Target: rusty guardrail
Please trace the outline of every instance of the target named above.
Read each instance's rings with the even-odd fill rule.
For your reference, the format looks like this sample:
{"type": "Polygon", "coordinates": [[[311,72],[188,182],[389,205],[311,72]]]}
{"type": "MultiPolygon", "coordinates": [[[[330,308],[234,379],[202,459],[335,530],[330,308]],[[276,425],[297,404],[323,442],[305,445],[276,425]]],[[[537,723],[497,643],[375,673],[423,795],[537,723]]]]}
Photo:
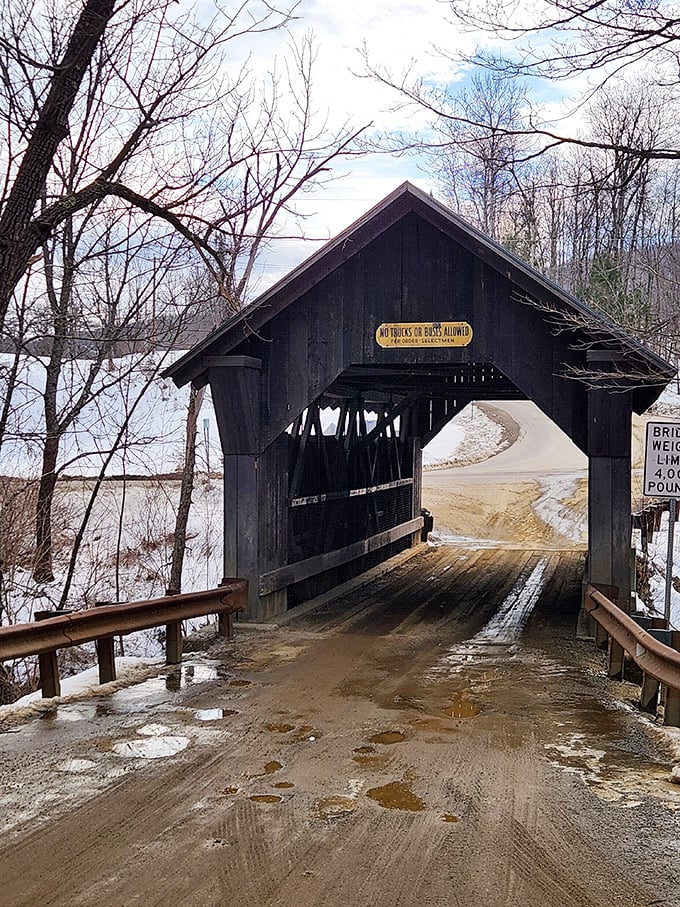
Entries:
{"type": "Polygon", "coordinates": [[[247,603],[248,581],[244,579],[227,579],[217,589],[162,597],[158,599],[122,604],[104,605],[91,609],[48,616],[44,613],[44,619],[0,628],[0,661],[38,654],[43,697],[60,694],[59,677],[56,656],[56,650],[96,640],[99,665],[100,684],[115,679],[115,661],[113,653],[113,638],[136,631],[166,625],[166,663],[175,664],[181,662],[181,621],[214,613],[218,615],[218,634],[231,637],[233,631],[232,618],[233,613],[243,610],[247,603]]]}
{"type": "Polygon", "coordinates": [[[659,683],[666,688],[664,723],[668,725],[680,726],[680,652],[661,642],[643,628],[602,592],[590,585],[586,589],[584,604],[586,611],[602,628],[628,655],[642,671],[641,705],[648,709],[656,705],[659,683]]]}

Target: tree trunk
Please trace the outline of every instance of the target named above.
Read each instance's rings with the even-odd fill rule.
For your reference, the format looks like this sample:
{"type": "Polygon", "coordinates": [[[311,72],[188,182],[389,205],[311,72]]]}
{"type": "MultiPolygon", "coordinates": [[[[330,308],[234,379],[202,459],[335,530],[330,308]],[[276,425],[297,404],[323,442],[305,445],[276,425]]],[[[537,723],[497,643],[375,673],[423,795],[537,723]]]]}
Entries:
{"type": "Polygon", "coordinates": [[[51,528],[52,507],[57,478],[56,467],[59,448],[59,436],[48,436],[43,453],[43,465],[38,494],[36,524],[36,545],[33,575],[34,581],[42,583],[50,582],[54,580],[52,565],[52,539],[51,528]]]}
{"type": "Polygon", "coordinates": [[[82,80],[96,49],[115,10],[114,0],[87,0],[75,25],[61,62],[55,69],[50,88],[30,137],[0,219],[0,329],[3,324],[14,289],[27,269],[29,260],[49,233],[51,228],[40,225],[39,220],[33,221],[35,208],[43,190],[58,147],[68,133],[68,120],[76,99],[82,80]]]}
{"type": "Polygon", "coordinates": [[[204,396],[204,388],[197,390],[191,386],[186,424],[186,436],[185,459],[182,475],[179,504],[176,518],[170,576],[166,594],[171,595],[181,593],[182,572],[186,545],[186,533],[192,498],[195,470],[197,427],[199,414],[204,396]]]}

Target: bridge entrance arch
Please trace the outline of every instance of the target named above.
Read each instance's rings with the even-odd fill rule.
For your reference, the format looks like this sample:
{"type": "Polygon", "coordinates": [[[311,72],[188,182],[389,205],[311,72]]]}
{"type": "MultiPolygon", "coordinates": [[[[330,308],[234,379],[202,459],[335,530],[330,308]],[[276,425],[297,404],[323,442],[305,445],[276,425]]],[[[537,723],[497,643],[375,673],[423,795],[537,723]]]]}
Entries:
{"type": "Polygon", "coordinates": [[[630,601],[631,416],[646,411],[674,374],[672,367],[614,325],[411,184],[405,183],[331,242],[183,356],[166,373],[178,384],[210,385],[224,454],[224,575],[250,579],[249,618],[261,621],[374,565],[413,543],[421,532],[421,449],[463,407],[473,400],[531,399],[587,454],[589,464],[588,581],[620,587],[622,603],[630,601]]]}

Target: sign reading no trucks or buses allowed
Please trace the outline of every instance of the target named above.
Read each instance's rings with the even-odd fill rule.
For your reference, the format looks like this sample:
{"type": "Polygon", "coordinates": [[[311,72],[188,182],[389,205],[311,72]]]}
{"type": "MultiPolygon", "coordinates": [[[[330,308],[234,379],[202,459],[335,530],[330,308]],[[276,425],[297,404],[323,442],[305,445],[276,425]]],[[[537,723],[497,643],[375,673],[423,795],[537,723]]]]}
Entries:
{"type": "Polygon", "coordinates": [[[376,330],[376,343],[383,348],[417,348],[440,347],[463,347],[469,345],[473,337],[473,331],[471,325],[466,322],[410,322],[406,323],[382,323],[376,330]]]}
{"type": "Polygon", "coordinates": [[[646,434],[643,495],[651,497],[659,497],[669,499],[680,499],[680,423],[664,422],[648,422],[646,428],[646,434]]]}

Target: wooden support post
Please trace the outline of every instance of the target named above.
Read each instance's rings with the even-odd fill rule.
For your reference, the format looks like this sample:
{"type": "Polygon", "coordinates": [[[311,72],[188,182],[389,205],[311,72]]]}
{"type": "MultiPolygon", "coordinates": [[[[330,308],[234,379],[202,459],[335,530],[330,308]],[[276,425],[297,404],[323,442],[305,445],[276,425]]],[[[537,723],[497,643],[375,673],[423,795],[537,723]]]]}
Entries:
{"type": "Polygon", "coordinates": [[[666,690],[664,716],[664,726],[680,727],[680,691],[667,686],[666,690]]]}
{"type": "Polygon", "coordinates": [[[107,636],[96,640],[95,645],[98,659],[99,679],[100,684],[116,681],[115,651],[114,653],[114,636],[107,636]]]}
{"type": "Polygon", "coordinates": [[[610,638],[609,645],[607,675],[613,679],[620,679],[623,673],[624,659],[624,650],[621,645],[612,638],[610,638]]]}
{"type": "Polygon", "coordinates": [[[602,650],[608,650],[609,644],[609,637],[606,631],[595,621],[595,641],[596,647],[602,650]]]}
{"type": "Polygon", "coordinates": [[[231,612],[225,613],[223,612],[218,614],[218,627],[217,632],[219,636],[229,639],[233,639],[233,615],[231,612]]]}
{"type": "MultiPolygon", "coordinates": [[[[114,643],[114,636],[109,636],[95,640],[95,646],[98,660],[99,680],[100,684],[111,682],[116,680],[116,673],[114,643]]],[[[95,602],[95,607],[101,607],[113,604],[115,603],[111,601],[103,601],[99,602],[95,602]]]]}
{"type": "Polygon", "coordinates": [[[642,679],[640,699],[640,705],[643,710],[656,714],[659,690],[659,682],[654,678],[643,672],[642,679]]]}
{"type": "MultiPolygon", "coordinates": [[[[60,696],[61,692],[59,670],[57,655],[57,651],[53,650],[48,652],[38,655],[39,676],[40,686],[43,698],[50,698],[60,696]]],[[[59,612],[44,610],[46,611],[35,611],[33,617],[36,622],[48,619],[57,615],[59,612]]]]}
{"type": "Polygon", "coordinates": [[[624,658],[623,672],[622,679],[636,684],[641,685],[642,681],[642,671],[632,657],[625,653],[624,658]]]}
{"type": "Polygon", "coordinates": [[[49,698],[61,695],[59,671],[56,649],[52,651],[38,655],[38,659],[40,680],[40,686],[43,698],[49,698]]]}
{"type": "Polygon", "coordinates": [[[166,625],[166,664],[180,664],[182,660],[182,638],[181,621],[174,621],[166,625]]]}
{"type": "Polygon", "coordinates": [[[617,586],[619,590],[618,604],[626,614],[631,612],[631,531],[630,512],[631,490],[631,397],[628,391],[619,392],[603,386],[590,388],[588,392],[588,428],[587,451],[589,459],[588,490],[588,524],[589,540],[588,563],[588,580],[595,585],[605,584],[617,586]]]}

